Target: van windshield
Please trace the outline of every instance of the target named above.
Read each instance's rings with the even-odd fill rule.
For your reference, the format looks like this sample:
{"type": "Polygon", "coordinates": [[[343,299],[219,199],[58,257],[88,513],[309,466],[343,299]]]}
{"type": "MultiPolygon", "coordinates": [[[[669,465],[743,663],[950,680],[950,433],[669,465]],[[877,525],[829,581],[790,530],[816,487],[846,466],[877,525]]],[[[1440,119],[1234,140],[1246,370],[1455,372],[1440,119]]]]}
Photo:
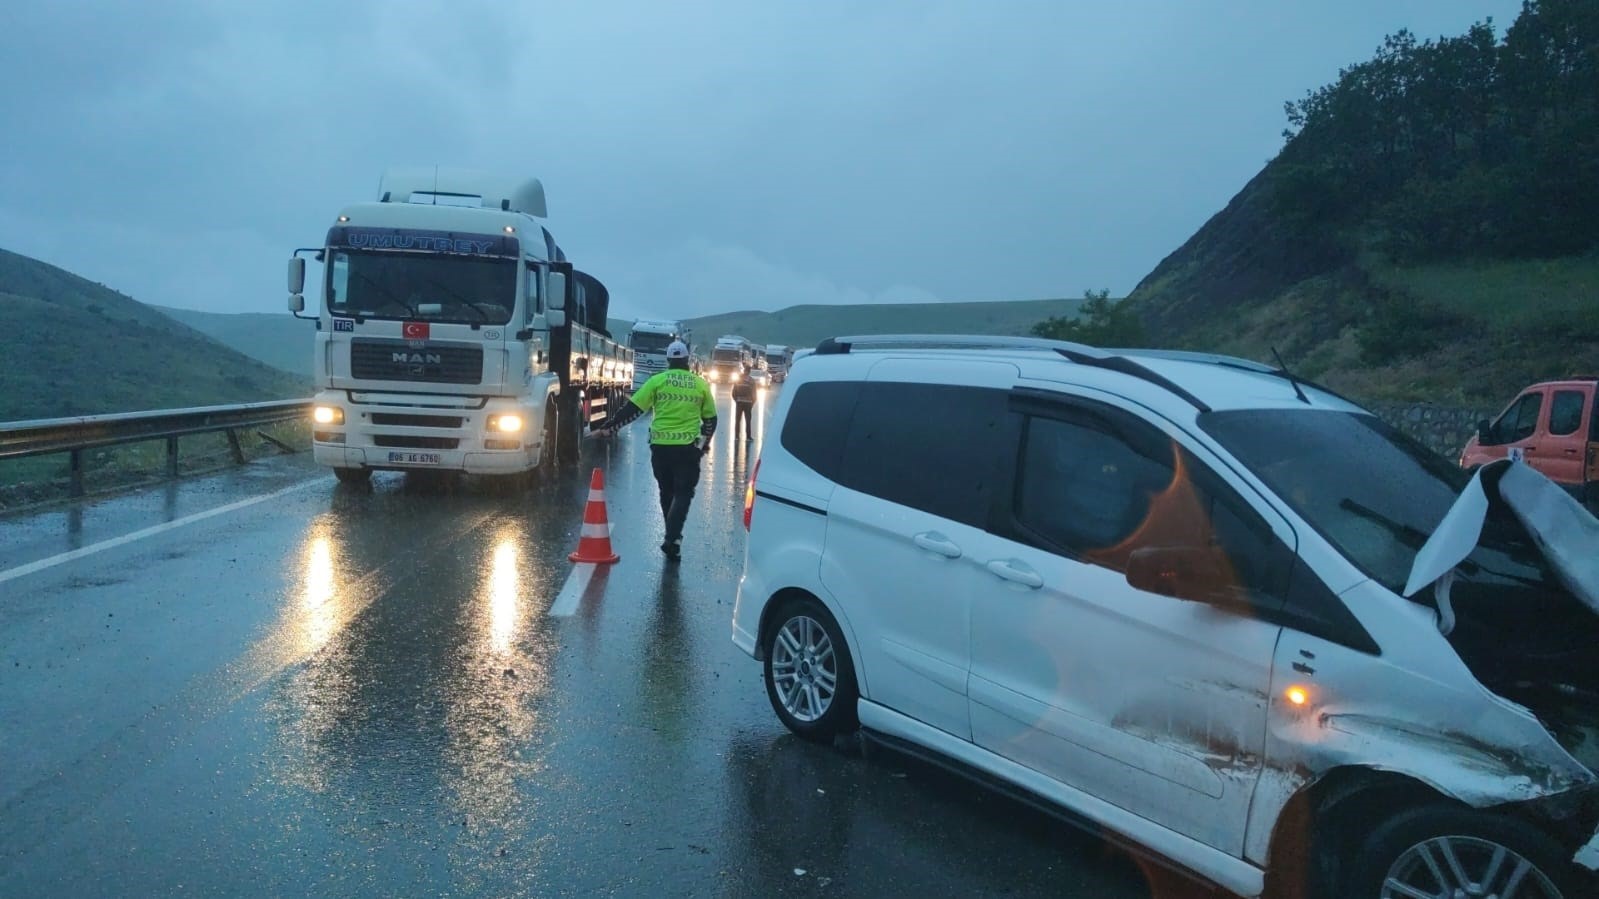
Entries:
{"type": "Polygon", "coordinates": [[[1211,411],[1200,416],[1199,424],[1357,566],[1396,593],[1402,590],[1417,554],[1467,484],[1470,477],[1458,467],[1372,415],[1307,409],[1211,411]]]}

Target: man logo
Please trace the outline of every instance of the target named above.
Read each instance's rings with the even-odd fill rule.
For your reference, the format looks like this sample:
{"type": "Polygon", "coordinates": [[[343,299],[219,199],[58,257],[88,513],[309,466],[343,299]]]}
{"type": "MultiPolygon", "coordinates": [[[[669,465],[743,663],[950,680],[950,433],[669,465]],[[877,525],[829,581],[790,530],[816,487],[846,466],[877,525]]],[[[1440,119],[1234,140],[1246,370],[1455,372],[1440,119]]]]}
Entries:
{"type": "Polygon", "coordinates": [[[393,352],[391,356],[391,362],[401,364],[414,366],[433,365],[442,365],[442,355],[437,353],[405,352],[393,352]]]}

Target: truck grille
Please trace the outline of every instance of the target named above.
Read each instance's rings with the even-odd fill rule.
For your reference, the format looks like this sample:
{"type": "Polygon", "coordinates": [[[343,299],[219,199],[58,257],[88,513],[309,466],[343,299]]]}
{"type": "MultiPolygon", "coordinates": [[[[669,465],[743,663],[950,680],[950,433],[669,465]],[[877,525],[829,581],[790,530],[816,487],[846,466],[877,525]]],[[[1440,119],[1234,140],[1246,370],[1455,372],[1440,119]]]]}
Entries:
{"type": "Polygon", "coordinates": [[[363,379],[461,384],[477,384],[482,380],[483,352],[480,346],[448,346],[428,344],[415,349],[406,341],[363,338],[351,340],[351,369],[353,377],[363,379]]]}
{"type": "Polygon", "coordinates": [[[372,438],[374,445],[386,448],[398,448],[452,450],[456,449],[459,444],[459,439],[451,438],[420,436],[377,435],[372,438]]]}
{"type": "Polygon", "coordinates": [[[371,419],[373,425],[453,429],[462,427],[463,418],[456,416],[422,415],[411,414],[373,413],[371,419]]]}

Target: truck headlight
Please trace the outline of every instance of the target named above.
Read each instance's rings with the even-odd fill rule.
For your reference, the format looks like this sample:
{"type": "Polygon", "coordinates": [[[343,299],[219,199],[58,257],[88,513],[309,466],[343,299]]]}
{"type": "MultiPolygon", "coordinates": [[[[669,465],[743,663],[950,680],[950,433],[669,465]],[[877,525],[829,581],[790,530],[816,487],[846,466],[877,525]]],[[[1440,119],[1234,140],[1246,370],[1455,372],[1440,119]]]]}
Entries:
{"type": "Polygon", "coordinates": [[[524,425],[523,418],[517,414],[501,414],[489,416],[487,423],[489,430],[505,433],[520,432],[524,425]]]}
{"type": "Polygon", "coordinates": [[[343,424],[345,420],[344,412],[340,407],[316,406],[313,409],[313,419],[316,423],[336,425],[343,424]]]}

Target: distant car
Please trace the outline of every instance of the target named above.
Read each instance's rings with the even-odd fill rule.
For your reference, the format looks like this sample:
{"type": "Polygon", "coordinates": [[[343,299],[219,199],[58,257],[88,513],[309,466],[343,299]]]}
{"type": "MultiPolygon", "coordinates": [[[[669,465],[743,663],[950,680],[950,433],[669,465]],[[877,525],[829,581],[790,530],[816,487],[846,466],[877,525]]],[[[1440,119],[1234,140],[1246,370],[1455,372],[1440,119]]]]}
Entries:
{"type": "Polygon", "coordinates": [[[772,383],[772,378],[769,372],[763,369],[753,369],[750,373],[751,383],[758,388],[764,388],[769,387],[772,383]]]}
{"type": "Polygon", "coordinates": [[[733,642],[763,663],[766,692],[777,716],[795,734],[820,741],[861,728],[872,740],[938,760],[1054,805],[1066,816],[1245,896],[1599,896],[1599,670],[1593,535],[1574,517],[1553,531],[1520,515],[1571,501],[1538,473],[1502,463],[1471,477],[1360,407],[1282,372],[1244,360],[1194,354],[1122,351],[1016,338],[878,337],[829,340],[791,372],[746,492],[747,555],[733,613],[733,642]]]}
{"type": "Polygon", "coordinates": [[[1599,413],[1599,377],[1537,383],[1526,388],[1495,420],[1480,422],[1477,435],[1468,442],[1459,462],[1463,468],[1474,469],[1498,459],[1517,458],[1590,503],[1599,502],[1599,413]]]}

